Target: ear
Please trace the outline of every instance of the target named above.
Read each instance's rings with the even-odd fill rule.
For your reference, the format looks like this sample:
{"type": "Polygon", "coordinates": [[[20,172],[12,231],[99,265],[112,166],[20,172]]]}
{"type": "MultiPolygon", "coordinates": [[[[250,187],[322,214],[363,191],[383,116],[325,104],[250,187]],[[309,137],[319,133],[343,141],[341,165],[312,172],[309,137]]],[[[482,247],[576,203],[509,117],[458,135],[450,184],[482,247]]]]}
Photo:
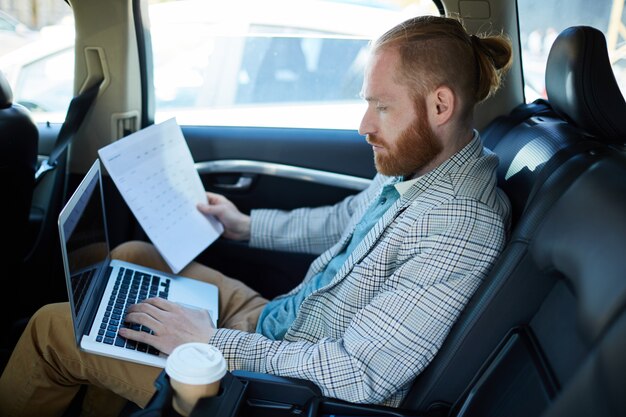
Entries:
{"type": "Polygon", "coordinates": [[[440,127],[448,122],[452,117],[456,109],[456,97],[453,91],[448,86],[440,86],[430,93],[428,98],[429,104],[429,112],[430,120],[434,128],[440,127]]]}

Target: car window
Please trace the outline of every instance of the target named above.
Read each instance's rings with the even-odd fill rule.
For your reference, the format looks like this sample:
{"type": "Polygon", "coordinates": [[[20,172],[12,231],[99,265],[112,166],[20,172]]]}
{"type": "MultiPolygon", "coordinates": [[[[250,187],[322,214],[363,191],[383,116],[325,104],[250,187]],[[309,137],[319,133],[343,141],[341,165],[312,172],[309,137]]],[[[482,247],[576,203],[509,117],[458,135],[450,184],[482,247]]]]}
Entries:
{"type": "Polygon", "coordinates": [[[49,9],[41,10],[34,7],[14,7],[14,15],[3,12],[0,16],[14,23],[13,30],[0,30],[0,69],[11,85],[14,101],[30,109],[34,119],[41,122],[63,122],[70,101],[73,95],[74,61],[74,28],[70,6],[63,2],[54,2],[49,9]],[[22,22],[30,22],[29,26],[22,22]]]}
{"type": "Polygon", "coordinates": [[[546,98],[545,83],[545,68],[549,51],[555,38],[562,30],[575,25],[588,25],[603,31],[607,39],[607,45],[615,76],[622,93],[626,94],[626,28],[623,15],[625,0],[598,0],[591,2],[584,0],[550,0],[547,8],[545,0],[518,0],[518,9],[522,50],[522,61],[525,84],[526,101],[531,102],[538,98],[546,98]]]}
{"type": "MultiPolygon", "coordinates": [[[[226,2],[199,0],[150,0],[149,9],[154,60],[155,122],[176,117],[180,124],[211,125],[346,128],[355,129],[364,108],[359,95],[362,82],[365,53],[369,41],[400,21],[414,15],[440,13],[432,0],[264,0],[233,0],[226,2]]],[[[29,108],[37,121],[62,122],[73,92],[73,56],[74,28],[69,7],[60,1],[52,14],[56,18],[39,24],[27,44],[0,50],[0,67],[12,85],[15,101],[29,108]]],[[[9,33],[16,38],[24,34],[9,33]]]]}
{"type": "Polygon", "coordinates": [[[74,57],[73,48],[66,48],[62,50],[54,52],[37,61],[26,63],[21,69],[21,73],[15,83],[16,100],[34,112],[61,112],[67,108],[73,96],[73,70],[67,71],[73,68],[74,57]]]}
{"type": "Polygon", "coordinates": [[[175,116],[180,124],[197,125],[271,126],[284,127],[356,128],[362,114],[363,104],[359,97],[368,42],[408,16],[439,13],[432,0],[362,2],[334,0],[275,0],[259,2],[252,0],[231,0],[228,4],[198,0],[184,0],[154,3],[150,8],[151,29],[154,58],[155,120],[162,121],[175,116]]]}

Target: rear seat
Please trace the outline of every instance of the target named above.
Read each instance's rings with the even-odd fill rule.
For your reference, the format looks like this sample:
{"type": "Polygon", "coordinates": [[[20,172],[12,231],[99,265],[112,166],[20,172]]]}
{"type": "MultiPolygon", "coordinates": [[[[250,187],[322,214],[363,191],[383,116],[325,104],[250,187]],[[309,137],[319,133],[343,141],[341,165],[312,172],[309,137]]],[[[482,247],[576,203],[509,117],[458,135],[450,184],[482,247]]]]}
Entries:
{"type": "MultiPolygon", "coordinates": [[[[234,415],[291,416],[295,415],[460,416],[523,416],[626,415],[626,403],[621,394],[626,383],[626,277],[626,157],[620,148],[626,137],[626,106],[612,75],[603,34],[590,27],[575,27],[564,31],[557,39],[550,54],[546,81],[550,106],[506,129],[499,141],[488,138],[490,147],[501,157],[500,184],[511,197],[517,220],[509,243],[500,260],[455,325],[435,359],[416,380],[401,409],[358,405],[321,397],[315,387],[289,379],[238,371],[231,373],[247,387],[235,406],[219,407],[222,413],[208,414],[226,395],[199,404],[193,415],[234,415]]],[[[158,408],[168,394],[167,382],[160,378],[161,390],[149,408],[158,408]]],[[[511,119],[501,119],[496,123],[510,123],[511,119]]],[[[150,409],[137,414],[149,416],[150,409]]]]}
{"type": "MultiPolygon", "coordinates": [[[[447,415],[450,404],[457,403],[451,414],[464,410],[460,415],[538,415],[567,383],[587,355],[591,355],[598,340],[585,340],[578,332],[575,313],[587,296],[595,291],[593,285],[581,287],[565,302],[557,292],[573,287],[570,280],[578,279],[587,284],[606,274],[592,258],[579,258],[585,277],[573,278],[568,265],[538,265],[537,257],[555,250],[577,258],[581,239],[596,243],[598,248],[615,245],[593,255],[605,262],[607,268],[619,268],[623,277],[626,270],[626,259],[615,255],[615,249],[626,255],[624,183],[626,176],[626,162],[619,148],[626,140],[626,106],[611,70],[604,37],[600,31],[589,27],[573,27],[562,32],[553,45],[548,61],[546,83],[550,103],[553,111],[530,117],[512,129],[491,148],[502,158],[498,181],[510,196],[519,219],[505,252],[454,327],[434,361],[416,381],[403,407],[447,415]],[[550,373],[532,361],[542,361],[547,368],[556,368],[552,388],[533,386],[546,397],[539,399],[520,387],[507,385],[516,376],[523,379],[521,371],[533,373],[538,384],[547,384],[542,378],[550,373]],[[574,232],[589,219],[574,216],[582,210],[594,220],[595,232],[586,237],[574,232]],[[569,233],[573,239],[559,240],[560,248],[551,247],[559,237],[569,233]],[[571,316],[560,310],[560,303],[567,303],[571,316]],[[560,340],[575,339],[577,343],[561,345],[560,340]],[[604,218],[603,211],[622,214],[604,218]],[[521,350],[504,354],[503,347],[521,350]],[[609,192],[612,198],[604,201],[602,192],[609,192]],[[548,350],[551,356],[544,358],[542,350],[548,350]],[[598,105],[599,97],[604,97],[606,101],[598,105]],[[592,192],[594,183],[599,191],[592,192]],[[622,238],[615,238],[618,230],[622,238]],[[570,357],[576,350],[578,357],[570,357]],[[560,218],[559,227],[553,226],[560,218]]],[[[622,385],[626,383],[626,372],[619,380],[622,385]]],[[[622,298],[622,310],[626,305],[626,298],[622,298]]]]}

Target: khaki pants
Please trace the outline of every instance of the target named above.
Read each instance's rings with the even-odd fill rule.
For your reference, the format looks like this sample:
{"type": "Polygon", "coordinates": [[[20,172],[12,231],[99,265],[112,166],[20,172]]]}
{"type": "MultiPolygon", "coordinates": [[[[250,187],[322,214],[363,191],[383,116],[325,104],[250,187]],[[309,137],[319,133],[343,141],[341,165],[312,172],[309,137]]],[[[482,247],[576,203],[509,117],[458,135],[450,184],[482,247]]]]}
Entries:
{"type": "MultiPolygon", "coordinates": [[[[33,315],[21,337],[0,380],[0,416],[61,416],[82,385],[89,385],[82,409],[82,416],[117,416],[128,399],[143,408],[155,392],[153,384],[161,369],[82,352],[76,346],[68,303],[45,305],[33,315]]],[[[227,277],[215,270],[194,262],[188,266],[179,274],[215,284],[219,287],[219,316],[218,327],[228,328],[251,332],[255,330],[258,318],[267,301],[256,292],[239,281],[227,277]]],[[[138,241],[121,244],[113,252],[113,257],[160,270],[170,272],[169,268],[153,246],[147,243],[138,241]]]]}

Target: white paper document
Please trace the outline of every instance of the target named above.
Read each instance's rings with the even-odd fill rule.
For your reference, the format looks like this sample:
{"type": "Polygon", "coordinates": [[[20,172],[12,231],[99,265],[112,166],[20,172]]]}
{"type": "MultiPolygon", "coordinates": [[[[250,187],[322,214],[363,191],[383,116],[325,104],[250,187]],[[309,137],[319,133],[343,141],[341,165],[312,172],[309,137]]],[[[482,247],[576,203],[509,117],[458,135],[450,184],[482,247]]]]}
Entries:
{"type": "Polygon", "coordinates": [[[145,232],[164,258],[175,274],[176,274],[219,237],[223,231],[223,225],[213,216],[206,216],[199,212],[196,205],[207,201],[205,191],[191,155],[180,128],[174,118],[164,122],[147,127],[102,148],[98,152],[101,160],[121,194],[145,232]]]}

